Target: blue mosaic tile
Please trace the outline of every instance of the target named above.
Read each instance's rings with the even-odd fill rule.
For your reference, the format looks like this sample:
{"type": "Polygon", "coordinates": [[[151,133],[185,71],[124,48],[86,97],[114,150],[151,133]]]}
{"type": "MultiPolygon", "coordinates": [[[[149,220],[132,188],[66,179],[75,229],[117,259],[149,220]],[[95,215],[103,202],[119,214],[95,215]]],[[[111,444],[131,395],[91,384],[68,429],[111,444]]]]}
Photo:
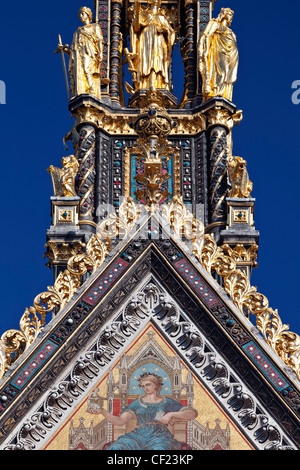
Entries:
{"type": "Polygon", "coordinates": [[[83,299],[84,300],[91,305],[94,305],[98,300],[110,286],[114,281],[123,271],[129,264],[119,258],[109,271],[105,272],[103,276],[92,289],[90,289],[83,299]]]}
{"type": "Polygon", "coordinates": [[[28,381],[33,375],[55,350],[58,346],[51,341],[49,339],[38,351],[26,364],[21,371],[10,384],[14,385],[18,390],[24,387],[28,381]]]}
{"type": "Polygon", "coordinates": [[[247,354],[263,373],[273,384],[280,392],[282,390],[289,385],[287,382],[278,371],[271,363],[264,354],[254,342],[251,342],[243,346],[244,349],[247,354]]]}
{"type": "Polygon", "coordinates": [[[188,282],[200,296],[204,300],[207,305],[212,305],[220,301],[214,296],[214,294],[202,280],[196,272],[187,262],[188,261],[183,260],[176,263],[175,265],[177,268],[184,276],[188,282]]]}

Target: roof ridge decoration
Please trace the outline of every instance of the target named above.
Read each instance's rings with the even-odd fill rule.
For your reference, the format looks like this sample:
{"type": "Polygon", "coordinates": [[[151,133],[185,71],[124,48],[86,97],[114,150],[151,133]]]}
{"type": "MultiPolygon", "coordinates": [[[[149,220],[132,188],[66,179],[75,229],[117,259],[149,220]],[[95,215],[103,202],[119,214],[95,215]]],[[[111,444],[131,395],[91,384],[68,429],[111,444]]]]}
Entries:
{"type": "MultiPolygon", "coordinates": [[[[283,324],[277,310],[272,309],[266,296],[257,292],[257,288],[251,285],[248,277],[242,270],[237,268],[237,253],[232,250],[225,244],[218,246],[212,234],[203,234],[203,224],[187,211],[181,197],[174,197],[171,203],[163,205],[162,216],[176,236],[182,239],[183,235],[192,243],[192,253],[209,274],[216,273],[223,279],[223,286],[225,291],[242,313],[249,312],[255,316],[257,329],[263,336],[266,342],[286,365],[295,373],[297,379],[300,380],[300,336],[290,331],[288,324],[283,324]]],[[[2,336],[0,342],[0,380],[12,365],[30,347],[46,325],[46,315],[52,312],[55,316],[69,303],[81,285],[83,276],[90,275],[97,271],[109,253],[111,246],[111,239],[117,236],[123,238],[127,237],[141,216],[145,206],[135,203],[131,197],[124,200],[120,207],[119,216],[111,215],[101,223],[98,233],[92,236],[85,249],[85,253],[77,254],[70,258],[67,269],[58,276],[53,286],[48,287],[47,291],[36,296],[32,307],[26,309],[20,321],[20,330],[8,330],[2,336]]],[[[155,215],[154,207],[150,207],[149,214],[155,215]]]]}

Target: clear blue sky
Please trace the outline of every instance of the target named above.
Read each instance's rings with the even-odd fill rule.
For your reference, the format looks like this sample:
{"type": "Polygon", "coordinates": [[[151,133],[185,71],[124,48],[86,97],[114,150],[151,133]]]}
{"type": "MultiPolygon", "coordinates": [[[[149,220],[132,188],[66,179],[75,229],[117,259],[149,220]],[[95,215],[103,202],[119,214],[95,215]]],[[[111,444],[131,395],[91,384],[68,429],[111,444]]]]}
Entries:
{"type": "MultiPolygon", "coordinates": [[[[67,108],[67,99],[60,56],[54,54],[57,44],[57,33],[62,34],[63,42],[70,44],[74,30],[79,26],[78,11],[82,5],[93,7],[93,0],[84,2],[72,0],[44,2],[32,0],[30,4],[15,0],[13,15],[11,4],[2,1],[0,37],[0,79],[6,83],[6,105],[0,105],[1,160],[1,194],[2,204],[0,274],[1,291],[0,304],[0,335],[8,329],[17,328],[25,308],[33,305],[34,297],[53,284],[52,273],[46,266],[43,257],[46,232],[51,222],[50,213],[51,179],[46,170],[50,164],[60,166],[61,157],[67,154],[63,146],[63,137],[70,129],[73,123],[67,108]]],[[[300,79],[300,37],[299,33],[300,1],[292,0],[284,6],[277,0],[249,2],[242,0],[218,0],[215,5],[214,16],[218,14],[221,7],[231,7],[235,12],[232,28],[237,36],[240,54],[240,62],[238,80],[235,86],[233,100],[238,108],[243,110],[244,120],[234,131],[234,154],[247,158],[250,177],[254,185],[253,195],[256,199],[255,226],[261,232],[258,265],[251,282],[269,298],[271,307],[277,308],[283,321],[290,324],[291,331],[300,333],[298,272],[299,258],[298,242],[299,238],[300,107],[293,104],[291,100],[293,82],[300,79]]],[[[180,99],[182,83],[179,79],[175,88],[180,99]]]]}

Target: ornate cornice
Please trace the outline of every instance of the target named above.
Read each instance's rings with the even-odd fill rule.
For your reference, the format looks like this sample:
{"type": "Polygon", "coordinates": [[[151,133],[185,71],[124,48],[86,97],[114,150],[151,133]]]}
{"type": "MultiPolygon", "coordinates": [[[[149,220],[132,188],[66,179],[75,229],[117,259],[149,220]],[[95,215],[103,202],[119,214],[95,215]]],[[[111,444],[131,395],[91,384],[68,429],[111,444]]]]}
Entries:
{"type": "MultiPolygon", "coordinates": [[[[88,103],[73,109],[73,114],[76,118],[76,126],[78,127],[82,124],[86,124],[88,123],[102,129],[112,135],[136,135],[136,130],[131,126],[132,119],[136,119],[139,115],[139,111],[127,113],[122,110],[122,112],[111,111],[101,107],[97,107],[89,103],[88,103]]],[[[199,111],[190,115],[188,114],[177,113],[174,111],[169,115],[176,123],[177,125],[170,129],[170,135],[194,135],[206,129],[206,118],[203,112],[199,111]]]]}

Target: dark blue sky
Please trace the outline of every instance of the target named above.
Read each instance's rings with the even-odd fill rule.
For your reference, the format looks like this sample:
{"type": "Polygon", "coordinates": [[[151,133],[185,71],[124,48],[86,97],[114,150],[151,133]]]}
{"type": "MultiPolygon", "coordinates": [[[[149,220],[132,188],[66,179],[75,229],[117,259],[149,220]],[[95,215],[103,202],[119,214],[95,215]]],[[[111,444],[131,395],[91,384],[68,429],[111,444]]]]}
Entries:
{"type": "MultiPolygon", "coordinates": [[[[17,328],[25,308],[33,305],[34,297],[53,284],[52,273],[46,266],[43,257],[46,232],[51,222],[50,213],[51,179],[46,170],[50,164],[60,166],[61,157],[72,152],[72,146],[67,153],[63,146],[63,138],[73,124],[67,108],[67,99],[60,56],[54,54],[57,44],[57,33],[62,34],[63,42],[70,44],[74,30],[79,26],[78,11],[82,5],[93,7],[93,0],[85,2],[74,0],[44,2],[33,0],[29,4],[15,0],[13,16],[11,5],[2,1],[0,37],[0,79],[6,83],[6,105],[0,105],[2,218],[0,235],[1,257],[0,335],[8,329],[17,328]]],[[[292,0],[284,6],[280,0],[247,2],[243,0],[218,0],[215,5],[214,16],[218,14],[221,7],[231,7],[235,12],[232,28],[237,36],[240,55],[239,75],[234,90],[233,101],[244,114],[244,121],[233,130],[234,154],[247,159],[250,177],[254,185],[252,194],[256,199],[255,226],[261,232],[258,261],[259,265],[252,277],[252,284],[268,297],[272,307],[278,309],[283,322],[290,324],[291,331],[300,333],[298,270],[299,261],[299,190],[300,154],[299,150],[300,122],[300,106],[292,103],[292,83],[300,78],[300,37],[299,33],[300,1],[292,0]]],[[[175,82],[175,92],[179,98],[182,91],[182,80],[175,82]]]]}

